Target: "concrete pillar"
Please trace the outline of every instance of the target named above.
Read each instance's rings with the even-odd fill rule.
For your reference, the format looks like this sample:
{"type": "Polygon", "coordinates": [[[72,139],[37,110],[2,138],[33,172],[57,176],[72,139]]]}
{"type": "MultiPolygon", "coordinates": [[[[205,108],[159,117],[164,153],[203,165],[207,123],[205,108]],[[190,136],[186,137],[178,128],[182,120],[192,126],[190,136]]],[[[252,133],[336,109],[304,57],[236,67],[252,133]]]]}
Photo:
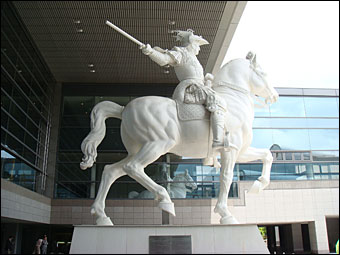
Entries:
{"type": "Polygon", "coordinates": [[[62,87],[61,83],[56,83],[55,85],[53,97],[53,104],[51,120],[51,128],[50,133],[48,158],[47,174],[48,176],[46,182],[46,187],[44,195],[48,197],[53,198],[54,192],[54,181],[56,174],[56,160],[57,152],[58,138],[60,115],[60,111],[62,92],[62,87]]]}
{"type": "Polygon", "coordinates": [[[96,182],[95,184],[96,178],[96,165],[95,163],[91,169],[91,183],[92,181],[90,188],[90,198],[95,198],[95,188],[96,182]]]}
{"type": "Polygon", "coordinates": [[[302,235],[301,224],[297,223],[298,224],[292,224],[292,235],[294,250],[295,253],[299,252],[299,253],[303,252],[304,248],[303,247],[303,242],[302,235]]]}
{"type": "Polygon", "coordinates": [[[310,238],[311,250],[312,253],[324,254],[328,254],[329,252],[327,229],[325,217],[319,217],[313,222],[308,223],[309,227],[310,238]]]}
{"type": "Polygon", "coordinates": [[[14,255],[15,254],[21,254],[22,234],[22,224],[18,223],[16,225],[15,243],[14,255]]]}
{"type": "Polygon", "coordinates": [[[307,179],[313,179],[313,171],[312,164],[306,164],[306,171],[307,179]]]}

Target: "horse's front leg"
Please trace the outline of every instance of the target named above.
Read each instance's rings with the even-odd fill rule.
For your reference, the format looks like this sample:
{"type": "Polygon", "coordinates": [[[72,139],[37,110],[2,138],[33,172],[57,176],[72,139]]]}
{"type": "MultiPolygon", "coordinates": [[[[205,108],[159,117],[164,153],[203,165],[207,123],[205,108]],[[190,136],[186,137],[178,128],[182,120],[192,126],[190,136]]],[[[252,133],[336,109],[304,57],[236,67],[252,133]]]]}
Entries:
{"type": "Polygon", "coordinates": [[[220,222],[222,224],[237,224],[239,223],[231,214],[228,209],[227,202],[229,190],[232,183],[233,175],[233,171],[237,156],[238,150],[233,147],[230,151],[226,152],[223,150],[221,150],[221,158],[220,181],[220,188],[218,200],[214,210],[214,212],[220,214],[221,217],[220,222]]]}
{"type": "Polygon", "coordinates": [[[271,153],[270,150],[266,149],[259,149],[251,147],[250,146],[247,150],[239,155],[237,161],[241,163],[243,163],[251,161],[260,159],[263,163],[262,173],[260,177],[254,183],[248,192],[249,193],[257,194],[269,185],[270,179],[271,165],[272,167],[273,158],[271,153]]]}

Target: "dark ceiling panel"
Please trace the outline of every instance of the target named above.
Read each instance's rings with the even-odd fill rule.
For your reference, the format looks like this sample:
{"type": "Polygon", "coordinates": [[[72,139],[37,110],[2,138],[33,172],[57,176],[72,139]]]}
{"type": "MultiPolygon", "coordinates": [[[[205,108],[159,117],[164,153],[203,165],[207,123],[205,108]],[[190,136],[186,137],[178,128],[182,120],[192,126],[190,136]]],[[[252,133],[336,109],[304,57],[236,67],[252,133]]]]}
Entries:
{"type": "Polygon", "coordinates": [[[138,46],[121,35],[105,24],[107,19],[142,42],[161,47],[171,49],[176,43],[171,30],[180,29],[185,30],[189,28],[193,29],[197,35],[201,35],[211,43],[206,46],[202,46],[201,51],[198,57],[204,67],[207,63],[220,21],[227,2],[223,1],[13,1],[23,21],[27,27],[38,48],[58,82],[111,83],[144,83],[148,82],[157,83],[177,83],[177,79],[172,68],[169,74],[165,74],[164,69],[153,62],[139,50],[138,46]],[[95,72],[91,73],[88,64],[94,64],[95,72]],[[175,25],[170,25],[169,21],[175,21],[175,25]],[[78,29],[82,29],[83,33],[77,33],[78,29]]]}

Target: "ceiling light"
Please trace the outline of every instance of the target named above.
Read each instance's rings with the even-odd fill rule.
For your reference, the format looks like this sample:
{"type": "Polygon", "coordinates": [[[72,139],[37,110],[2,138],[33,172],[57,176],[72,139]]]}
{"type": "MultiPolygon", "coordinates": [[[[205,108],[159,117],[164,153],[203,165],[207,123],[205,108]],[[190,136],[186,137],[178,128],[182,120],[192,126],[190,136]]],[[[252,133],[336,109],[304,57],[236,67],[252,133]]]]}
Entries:
{"type": "Polygon", "coordinates": [[[94,64],[88,64],[88,67],[94,67],[94,64]]]}
{"type": "Polygon", "coordinates": [[[94,70],[90,70],[90,72],[94,73],[96,71],[94,70]]]}
{"type": "Polygon", "coordinates": [[[171,21],[170,19],[169,24],[170,25],[175,25],[175,21],[171,21]]]}
{"type": "Polygon", "coordinates": [[[78,34],[79,33],[82,33],[83,31],[83,29],[77,29],[78,34]]]}
{"type": "Polygon", "coordinates": [[[76,24],[80,24],[81,23],[80,20],[74,20],[75,25],[76,24]]]}
{"type": "Polygon", "coordinates": [[[171,72],[168,70],[164,70],[165,75],[166,74],[169,74],[171,72]]]}

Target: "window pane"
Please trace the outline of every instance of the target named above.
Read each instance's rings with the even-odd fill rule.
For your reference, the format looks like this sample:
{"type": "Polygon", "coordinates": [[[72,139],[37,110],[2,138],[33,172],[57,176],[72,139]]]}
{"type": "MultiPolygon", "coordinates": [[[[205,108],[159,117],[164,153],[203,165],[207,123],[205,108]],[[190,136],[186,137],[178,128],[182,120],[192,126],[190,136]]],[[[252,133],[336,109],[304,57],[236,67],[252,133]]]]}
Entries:
{"type": "Polygon", "coordinates": [[[274,128],[307,128],[307,123],[305,118],[271,118],[271,127],[274,128]]]}
{"type": "Polygon", "coordinates": [[[35,170],[15,157],[3,150],[1,150],[1,177],[7,180],[29,189],[33,191],[35,191],[35,186],[36,170],[35,170]]]}
{"type": "Polygon", "coordinates": [[[294,153],[294,159],[297,160],[301,160],[301,153],[294,153]]]}
{"type": "Polygon", "coordinates": [[[312,151],[313,161],[339,161],[339,151],[312,151]]]}
{"type": "Polygon", "coordinates": [[[89,114],[94,106],[94,97],[87,97],[67,96],[69,97],[64,97],[64,106],[63,115],[84,115],[89,114]]]}
{"type": "Polygon", "coordinates": [[[308,127],[313,128],[339,128],[339,119],[327,119],[311,118],[307,118],[308,127]]]}
{"type": "Polygon", "coordinates": [[[272,130],[273,134],[274,143],[278,145],[282,150],[309,150],[310,148],[309,138],[307,129],[274,129],[272,130]]]}
{"type": "Polygon", "coordinates": [[[339,109],[335,97],[306,97],[304,98],[306,109],[306,113],[308,117],[338,117],[339,115],[339,109]]]}
{"type": "Polygon", "coordinates": [[[274,144],[273,139],[272,133],[272,129],[253,129],[253,140],[251,146],[257,148],[266,148],[268,149],[274,144]]]}
{"type": "Polygon", "coordinates": [[[285,155],[285,159],[288,160],[292,160],[292,153],[286,152],[285,155]]]}
{"type": "Polygon", "coordinates": [[[271,116],[280,117],[305,117],[305,112],[303,98],[301,97],[294,97],[280,96],[277,102],[271,105],[270,104],[270,108],[271,116]]]}
{"type": "Polygon", "coordinates": [[[254,116],[259,117],[257,116],[265,117],[269,117],[270,115],[270,111],[269,107],[265,107],[261,108],[263,107],[259,108],[255,107],[254,110],[254,116]]]}
{"type": "Polygon", "coordinates": [[[310,129],[309,131],[311,147],[312,150],[338,150],[339,148],[339,130],[337,129],[310,129]]]}

